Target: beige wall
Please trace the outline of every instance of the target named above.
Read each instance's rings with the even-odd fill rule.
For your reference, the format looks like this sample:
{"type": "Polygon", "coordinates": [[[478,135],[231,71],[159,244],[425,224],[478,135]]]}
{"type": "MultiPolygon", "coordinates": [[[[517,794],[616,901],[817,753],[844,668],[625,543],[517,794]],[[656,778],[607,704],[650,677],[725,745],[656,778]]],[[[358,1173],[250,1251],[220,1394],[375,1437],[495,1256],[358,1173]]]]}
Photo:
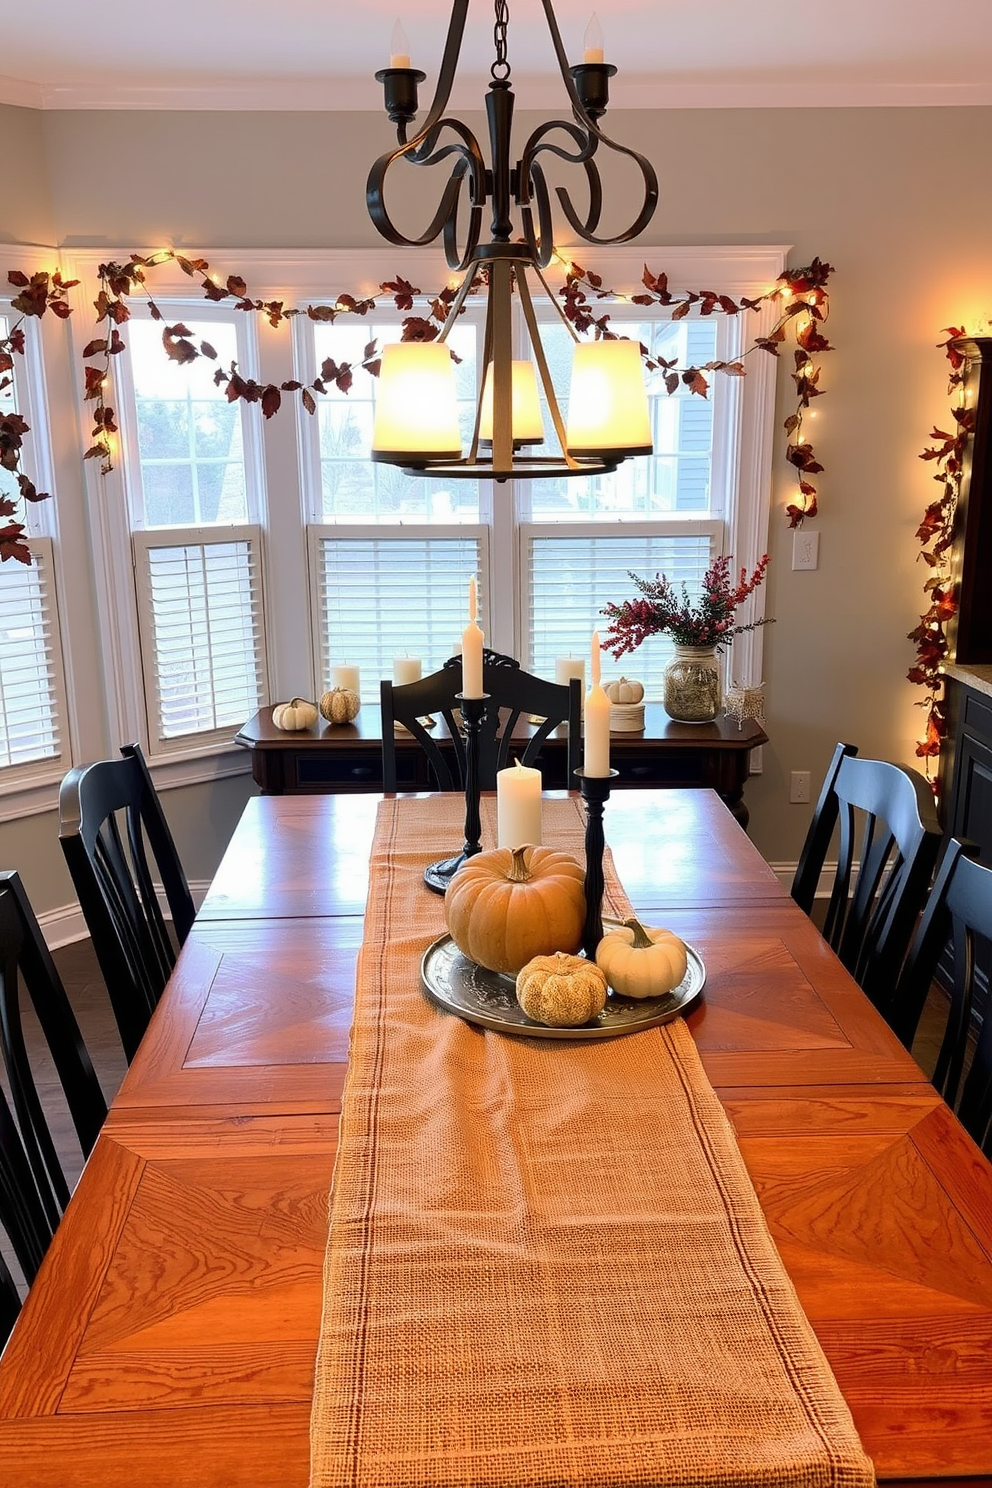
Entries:
{"type": "MultiPolygon", "coordinates": [[[[644,259],[655,271],[664,267],[664,245],[731,242],[791,243],[793,265],[818,255],[835,265],[829,333],[838,350],[824,358],[824,396],[809,427],[821,458],[820,568],[814,573],[791,572],[791,540],[782,511],[792,486],[778,455],[767,599],[777,623],[766,630],[769,746],[764,750],[764,773],[748,785],[753,837],[771,861],[795,861],[809,810],[786,803],[789,771],[809,768],[816,782],[838,737],[857,741],[863,752],[910,762],[922,712],[913,706],[920,694],[903,680],[913,652],[906,638],[922,607],[922,571],[913,534],[931,494],[930,469],[917,458],[932,425],[947,418],[945,362],[935,347],[943,328],[992,313],[992,202],[984,184],[992,139],[992,109],[616,112],[609,123],[618,138],[641,144],[662,175],[661,205],[644,239],[644,259]]],[[[372,157],[390,145],[389,128],[378,115],[313,114],[30,113],[5,110],[34,166],[43,139],[55,235],[63,245],[151,246],[164,240],[199,248],[360,246],[379,242],[364,212],[364,182],[372,157]]],[[[166,803],[194,876],[209,874],[249,785],[231,783],[170,793],[166,803]]],[[[24,853],[45,899],[47,850],[12,828],[0,828],[0,859],[24,853]]],[[[37,234],[47,209],[34,173],[15,228],[24,241],[37,234]]],[[[399,212],[424,186],[424,172],[406,171],[411,187],[396,196],[399,212]]],[[[780,422],[790,407],[788,365],[780,368],[780,422]]]]}
{"type": "MultiPolygon", "coordinates": [[[[41,113],[35,110],[0,104],[0,127],[2,131],[6,184],[2,213],[0,217],[0,242],[37,245],[43,248],[57,243],[48,175],[48,159],[41,113]]],[[[35,267],[50,266],[50,255],[39,254],[35,267]]]]}

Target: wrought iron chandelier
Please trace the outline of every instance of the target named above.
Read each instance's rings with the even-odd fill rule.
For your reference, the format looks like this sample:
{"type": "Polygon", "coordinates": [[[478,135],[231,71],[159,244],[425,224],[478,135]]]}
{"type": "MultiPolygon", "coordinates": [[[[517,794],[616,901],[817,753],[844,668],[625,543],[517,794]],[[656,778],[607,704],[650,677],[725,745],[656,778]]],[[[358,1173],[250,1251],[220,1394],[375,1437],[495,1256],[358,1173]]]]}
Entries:
{"type": "Polygon", "coordinates": [[[607,138],[598,125],[608,106],[609,79],[618,69],[604,61],[596,18],[586,35],[583,63],[569,66],[550,0],[541,1],[573,118],[545,121],[529,136],[515,165],[510,162],[514,102],[507,49],[508,0],[495,0],[495,55],[486,99],[491,165],[487,168],[480,144],[465,122],[445,115],[459,57],[469,0],[454,0],[434,99],[421,127],[408,139],[425,73],[411,67],[404,42],[394,34],[389,67],[375,74],[383,86],[386,112],[397,129],[398,147],[376,160],[367,182],[367,207],[377,231],[392,244],[414,247],[442,238],[449,267],[465,273],[438,338],[432,342],[404,342],[384,347],[373,441],[373,459],[399,465],[410,474],[454,478],[533,478],[602,474],[628,457],[652,452],[647,399],[638,343],[620,338],[580,342],[544,276],[554,252],[551,200],[541,157],[547,154],[583,168],[589,200],[583,215],[562,186],[555,189],[560,208],[573,232],[585,242],[602,245],[628,242],[650,222],[659,196],[656,172],[642,155],[607,138]],[[487,288],[482,374],[470,447],[465,454],[459,430],[452,359],[446,342],[471,290],[481,279],[487,288]],[[408,238],[393,223],[384,204],[385,177],[399,160],[422,167],[450,162],[450,171],[433,218],[420,237],[408,238]],[[644,202],[628,228],[615,236],[598,236],[603,197],[595,156],[601,145],[633,159],[641,172],[644,202]],[[567,425],[562,416],[539,333],[527,276],[535,277],[574,341],[567,425]],[[536,455],[527,451],[545,439],[537,380],[539,378],[559,454],[536,455]],[[513,356],[513,294],[518,295],[530,351],[522,358],[513,356]],[[463,243],[459,242],[458,211],[464,193],[468,209],[463,243]],[[491,210],[489,243],[480,243],[487,202],[491,210]],[[513,206],[520,214],[514,241],[513,206]]]}

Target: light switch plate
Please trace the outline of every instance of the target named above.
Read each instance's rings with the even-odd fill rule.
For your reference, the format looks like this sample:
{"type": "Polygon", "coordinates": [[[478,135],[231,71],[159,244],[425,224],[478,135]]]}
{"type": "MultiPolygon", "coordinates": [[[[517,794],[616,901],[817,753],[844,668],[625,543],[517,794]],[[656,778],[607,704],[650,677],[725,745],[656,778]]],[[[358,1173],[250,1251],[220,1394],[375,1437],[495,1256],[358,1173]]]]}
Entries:
{"type": "Polygon", "coordinates": [[[792,570],[797,571],[818,569],[818,560],[819,532],[815,530],[807,530],[800,526],[794,533],[792,563],[792,570]]]}

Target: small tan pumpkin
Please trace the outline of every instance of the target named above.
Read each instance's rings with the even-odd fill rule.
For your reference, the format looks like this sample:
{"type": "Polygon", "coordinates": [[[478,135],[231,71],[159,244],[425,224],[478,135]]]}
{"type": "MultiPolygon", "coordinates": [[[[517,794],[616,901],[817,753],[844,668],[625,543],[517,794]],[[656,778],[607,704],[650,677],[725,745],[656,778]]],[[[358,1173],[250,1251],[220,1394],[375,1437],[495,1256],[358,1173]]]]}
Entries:
{"type": "Polygon", "coordinates": [[[272,721],[275,727],[287,731],[297,731],[309,728],[318,720],[318,710],[316,704],[304,699],[295,697],[289,702],[276,705],[272,710],[272,721]]]}
{"type": "Polygon", "coordinates": [[[584,872],[577,860],[562,852],[541,846],[513,848],[499,848],[474,855],[458,870],[447,889],[444,902],[447,927],[458,949],[470,960],[492,971],[514,975],[534,956],[561,950],[572,953],[581,945],[585,914],[584,872]]]}
{"type": "Polygon", "coordinates": [[[607,684],[605,690],[611,703],[627,705],[642,702],[644,695],[644,688],[641,682],[622,677],[607,684]]]}
{"type": "Polygon", "coordinates": [[[322,694],[319,706],[320,712],[327,721],[333,724],[350,723],[357,715],[360,709],[360,699],[358,693],[348,688],[336,687],[322,694]]]}
{"type": "Polygon", "coordinates": [[[604,1008],[608,992],[607,980],[603,972],[592,962],[582,957],[557,952],[552,955],[540,955],[531,959],[517,975],[516,986],[517,1002],[530,1019],[550,1026],[575,1027],[594,1020],[604,1008]]]}
{"type": "Polygon", "coordinates": [[[620,995],[632,998],[664,997],[680,984],[686,975],[687,955],[685,944],[677,935],[666,929],[645,928],[635,917],[625,919],[623,927],[607,933],[597,946],[595,959],[614,991],[620,995]]]}

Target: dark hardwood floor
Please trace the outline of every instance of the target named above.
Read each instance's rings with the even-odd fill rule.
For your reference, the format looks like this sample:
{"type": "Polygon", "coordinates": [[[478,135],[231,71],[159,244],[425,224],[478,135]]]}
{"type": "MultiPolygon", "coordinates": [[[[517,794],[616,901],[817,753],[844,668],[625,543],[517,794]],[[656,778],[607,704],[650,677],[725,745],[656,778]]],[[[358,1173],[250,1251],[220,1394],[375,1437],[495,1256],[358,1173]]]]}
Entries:
{"type": "MultiPolygon", "coordinates": [[[[53,957],[63,981],[108,1104],[112,1101],[123,1078],[127,1065],[102,977],[89,938],[53,951],[53,957]]],[[[22,1015],[30,1056],[44,1107],[70,1189],[74,1188],[83,1167],[83,1158],[50,1055],[32,1012],[22,999],[22,1015]]],[[[20,1274],[7,1244],[6,1237],[0,1229],[0,1251],[20,1282],[20,1274]]],[[[10,1092],[1,1064],[0,1078],[5,1094],[10,1092]]]]}

